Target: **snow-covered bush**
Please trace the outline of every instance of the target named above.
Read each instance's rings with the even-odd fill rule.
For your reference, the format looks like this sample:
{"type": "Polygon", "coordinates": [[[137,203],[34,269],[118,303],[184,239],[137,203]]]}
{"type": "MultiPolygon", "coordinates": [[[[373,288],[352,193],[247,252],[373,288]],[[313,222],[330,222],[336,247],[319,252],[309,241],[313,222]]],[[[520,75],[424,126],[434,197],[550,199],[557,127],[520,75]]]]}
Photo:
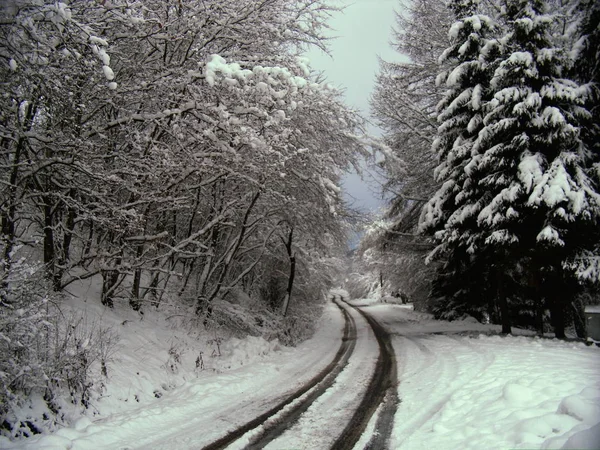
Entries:
{"type": "Polygon", "coordinates": [[[277,338],[283,345],[294,346],[312,336],[315,330],[316,321],[315,318],[320,316],[322,312],[322,304],[316,304],[295,305],[291,306],[287,316],[279,319],[278,323],[279,327],[277,330],[277,338]]]}
{"type": "Polygon", "coordinates": [[[323,303],[319,301],[312,302],[302,298],[293,298],[286,316],[282,316],[279,309],[273,310],[271,306],[261,298],[252,297],[240,290],[233,290],[225,299],[216,299],[213,305],[213,311],[208,321],[195,314],[182,314],[180,320],[172,323],[177,326],[185,328],[191,333],[203,328],[212,334],[211,343],[218,352],[215,342],[235,338],[242,339],[247,336],[261,337],[269,341],[277,341],[286,346],[294,346],[313,335],[316,318],[322,314],[323,303]]]}
{"type": "Polygon", "coordinates": [[[82,317],[64,316],[59,308],[58,298],[50,293],[47,280],[42,277],[42,267],[36,267],[19,260],[9,266],[2,261],[0,284],[0,434],[13,438],[27,436],[51,429],[58,423],[68,422],[72,414],[80,411],[88,406],[90,390],[94,384],[92,373],[97,370],[99,376],[107,376],[110,358],[116,343],[116,337],[110,329],[103,328],[94,323],[87,323],[82,317]]]}

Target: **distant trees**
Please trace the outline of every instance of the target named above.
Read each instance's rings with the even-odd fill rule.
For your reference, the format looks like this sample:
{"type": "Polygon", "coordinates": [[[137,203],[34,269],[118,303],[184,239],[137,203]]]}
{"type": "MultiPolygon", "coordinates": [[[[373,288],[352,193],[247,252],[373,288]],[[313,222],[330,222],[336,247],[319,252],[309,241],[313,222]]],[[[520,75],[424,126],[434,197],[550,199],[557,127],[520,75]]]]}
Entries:
{"type": "Polygon", "coordinates": [[[448,88],[437,106],[438,129],[432,147],[440,159],[433,176],[439,185],[423,209],[419,229],[430,236],[436,245],[429,258],[437,263],[431,294],[435,310],[441,317],[455,317],[466,313],[502,322],[504,332],[510,332],[511,323],[528,310],[535,318],[524,320],[543,332],[544,310],[550,309],[555,335],[564,337],[565,324],[587,283],[599,283],[597,270],[600,216],[600,197],[598,193],[597,102],[597,53],[588,46],[597,36],[597,7],[585,2],[575,2],[569,6],[576,13],[570,18],[562,8],[550,13],[547,2],[539,1],[506,0],[499,4],[457,1],[449,4],[456,21],[449,29],[450,45],[440,56],[441,72],[437,81],[448,88]],[[591,52],[584,64],[579,57],[584,52],[591,52]],[[590,26],[589,19],[595,17],[596,25],[590,26]]]}
{"type": "Polygon", "coordinates": [[[424,257],[431,250],[431,246],[423,236],[417,235],[417,227],[421,208],[438,186],[432,174],[438,160],[431,148],[436,130],[436,106],[444,92],[435,84],[438,68],[438,57],[449,43],[445,30],[451,21],[451,13],[442,1],[418,0],[402,7],[407,11],[397,16],[397,25],[393,37],[393,46],[398,52],[411,58],[406,62],[381,62],[371,103],[372,113],[378,124],[384,131],[384,141],[394,151],[381,161],[381,168],[386,180],[384,190],[391,199],[389,208],[384,217],[385,223],[379,223],[372,229],[363,245],[372,246],[379,252],[385,248],[385,280],[391,284],[391,289],[404,291],[424,307],[428,296],[432,279],[433,267],[424,265],[424,257]]]}

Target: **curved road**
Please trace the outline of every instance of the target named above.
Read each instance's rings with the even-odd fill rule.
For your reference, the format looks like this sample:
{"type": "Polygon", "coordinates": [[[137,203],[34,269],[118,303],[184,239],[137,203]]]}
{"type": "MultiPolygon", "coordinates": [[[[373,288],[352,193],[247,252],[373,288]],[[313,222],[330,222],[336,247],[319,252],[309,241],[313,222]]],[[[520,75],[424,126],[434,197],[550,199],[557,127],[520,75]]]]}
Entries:
{"type": "Polygon", "coordinates": [[[374,449],[383,449],[387,447],[393,426],[393,420],[397,405],[397,391],[396,387],[397,373],[396,361],[390,335],[372,316],[357,307],[355,307],[367,321],[373,330],[379,346],[379,357],[377,361],[375,371],[363,400],[343,432],[331,448],[338,450],[352,449],[356,443],[360,439],[372,416],[381,403],[386,400],[378,417],[373,435],[365,448],[374,449]]]}
{"type": "MultiPolygon", "coordinates": [[[[345,426],[333,421],[328,430],[342,430],[337,437],[334,432],[330,448],[338,450],[352,449],[363,435],[375,413],[379,411],[372,432],[372,436],[364,448],[379,449],[387,448],[397,404],[396,380],[397,376],[396,362],[389,333],[371,316],[360,309],[345,302],[334,300],[344,316],[345,322],[344,334],[338,351],[331,363],[308,382],[264,413],[203,448],[207,450],[223,449],[231,445],[249,450],[262,449],[286,433],[293,433],[295,427],[308,410],[320,410],[321,415],[339,407],[335,402],[344,401],[345,408],[352,407],[354,411],[349,418],[347,413],[345,426]],[[357,335],[357,319],[362,322],[365,329],[360,331],[360,339],[368,341],[371,334],[375,336],[379,350],[379,354],[366,388],[359,397],[349,395],[340,401],[340,394],[326,396],[325,393],[335,391],[332,387],[338,383],[337,390],[352,394],[356,390],[340,387],[352,380],[341,380],[340,374],[347,369],[350,376],[354,374],[353,369],[347,367],[356,347],[357,335]]],[[[364,361],[359,361],[354,366],[365,366],[364,361]]]]}
{"type": "Polygon", "coordinates": [[[339,350],[330,364],[308,382],[285,399],[260,416],[230,432],[220,439],[202,448],[206,450],[215,450],[227,447],[247,433],[262,425],[268,420],[281,413],[276,420],[263,427],[260,434],[252,439],[251,444],[246,448],[262,448],[284,432],[314,401],[320,395],[333,384],[335,378],[345,366],[354,349],[356,340],[356,326],[354,320],[347,311],[340,304],[336,303],[344,315],[345,321],[344,333],[339,350]],[[284,410],[285,407],[297,401],[291,409],[284,410]],[[307,396],[303,395],[311,391],[307,396]]]}

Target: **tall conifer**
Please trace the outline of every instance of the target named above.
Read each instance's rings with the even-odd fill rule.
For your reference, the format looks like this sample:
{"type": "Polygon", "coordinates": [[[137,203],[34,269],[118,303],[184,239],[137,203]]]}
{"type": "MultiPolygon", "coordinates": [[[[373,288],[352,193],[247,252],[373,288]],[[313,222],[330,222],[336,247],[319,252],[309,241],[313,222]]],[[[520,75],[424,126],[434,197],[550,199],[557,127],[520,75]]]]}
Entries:
{"type": "Polygon", "coordinates": [[[582,130],[592,117],[585,107],[591,89],[566,78],[568,63],[566,51],[553,45],[551,30],[554,17],[546,13],[546,6],[542,0],[506,0],[502,16],[509,32],[500,39],[500,56],[486,58],[497,66],[490,87],[496,93],[488,104],[484,124],[474,145],[473,176],[484,194],[481,199],[486,204],[476,218],[482,244],[495,254],[500,268],[527,264],[527,273],[540,299],[544,297],[552,312],[556,336],[564,337],[564,308],[567,298],[557,296],[557,283],[568,284],[571,274],[564,264],[569,258],[582,252],[590,244],[581,231],[596,226],[600,215],[600,199],[586,169],[590,163],[591,153],[582,137],[582,130]]]}

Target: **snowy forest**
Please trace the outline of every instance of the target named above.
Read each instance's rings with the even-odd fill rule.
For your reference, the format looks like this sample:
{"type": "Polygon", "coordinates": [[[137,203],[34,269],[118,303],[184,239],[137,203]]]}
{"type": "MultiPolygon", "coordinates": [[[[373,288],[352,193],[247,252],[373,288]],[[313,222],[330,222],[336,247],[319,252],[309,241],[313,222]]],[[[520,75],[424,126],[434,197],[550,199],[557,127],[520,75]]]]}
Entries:
{"type": "Polygon", "coordinates": [[[161,302],[178,303],[200,327],[229,321],[248,332],[275,327],[283,340],[310,327],[311,313],[302,315],[300,304],[321,302],[324,289],[331,285],[337,256],[345,249],[345,208],[338,185],[340,176],[365,152],[361,118],[343,104],[340,93],[312,74],[302,53],[308,46],[326,47],[326,20],[336,9],[319,0],[223,0],[166,2],[162,0],[70,2],[15,0],[2,3],[0,20],[1,138],[1,207],[0,416],[3,423],[22,395],[41,389],[51,404],[54,388],[67,386],[75,398],[86,404],[87,368],[105,352],[102,333],[92,336],[95,346],[70,331],[60,312],[60,298],[84,279],[101,279],[101,296],[96,300],[109,308],[124,302],[136,311],[159,307],[161,302]],[[227,299],[240,292],[261,300],[250,322],[227,299]],[[287,308],[301,311],[285,323],[287,308]]]}
{"type": "Polygon", "coordinates": [[[106,378],[118,338],[112,331],[64,313],[64,298],[75,298],[85,280],[99,285],[96,302],[112,312],[124,307],[142,317],[150,311],[165,310],[188,330],[227,327],[245,335],[268,335],[292,346],[309,336],[328,290],[342,284],[355,296],[375,288],[408,296],[419,309],[446,321],[471,316],[482,322],[500,324],[505,335],[515,326],[546,332],[550,326],[559,339],[570,326],[585,336],[584,305],[598,302],[600,275],[600,5],[593,0],[414,0],[400,4],[392,45],[408,62],[381,61],[371,102],[373,118],[384,134],[380,141],[366,134],[365,118],[344,103],[343,93],[312,68],[304,53],[311,47],[327,51],[331,32],[327,20],[341,8],[328,0],[97,0],[91,1],[7,0],[0,7],[0,180],[0,433],[13,439],[45,431],[38,423],[57,421],[66,396],[71,404],[87,409],[94,386],[92,367],[106,378]],[[341,194],[341,177],[371,155],[378,148],[377,170],[385,181],[382,195],[391,200],[383,216],[369,224],[353,258],[348,256],[349,233],[358,219],[341,194]],[[41,397],[44,420],[33,424],[19,416],[25,398],[41,397]]]}
{"type": "Polygon", "coordinates": [[[387,289],[402,292],[439,318],[454,319],[469,315],[483,321],[502,324],[503,331],[509,334],[512,325],[533,327],[543,334],[550,326],[558,337],[564,337],[566,326],[574,326],[579,336],[584,337],[583,305],[597,302],[600,277],[600,195],[599,98],[600,66],[600,5],[594,1],[511,0],[451,1],[414,0],[397,21],[392,42],[398,53],[410,56],[410,63],[381,62],[371,109],[384,133],[384,139],[393,151],[380,165],[391,204],[382,220],[372,223],[362,244],[360,266],[371,270],[387,289]]]}

